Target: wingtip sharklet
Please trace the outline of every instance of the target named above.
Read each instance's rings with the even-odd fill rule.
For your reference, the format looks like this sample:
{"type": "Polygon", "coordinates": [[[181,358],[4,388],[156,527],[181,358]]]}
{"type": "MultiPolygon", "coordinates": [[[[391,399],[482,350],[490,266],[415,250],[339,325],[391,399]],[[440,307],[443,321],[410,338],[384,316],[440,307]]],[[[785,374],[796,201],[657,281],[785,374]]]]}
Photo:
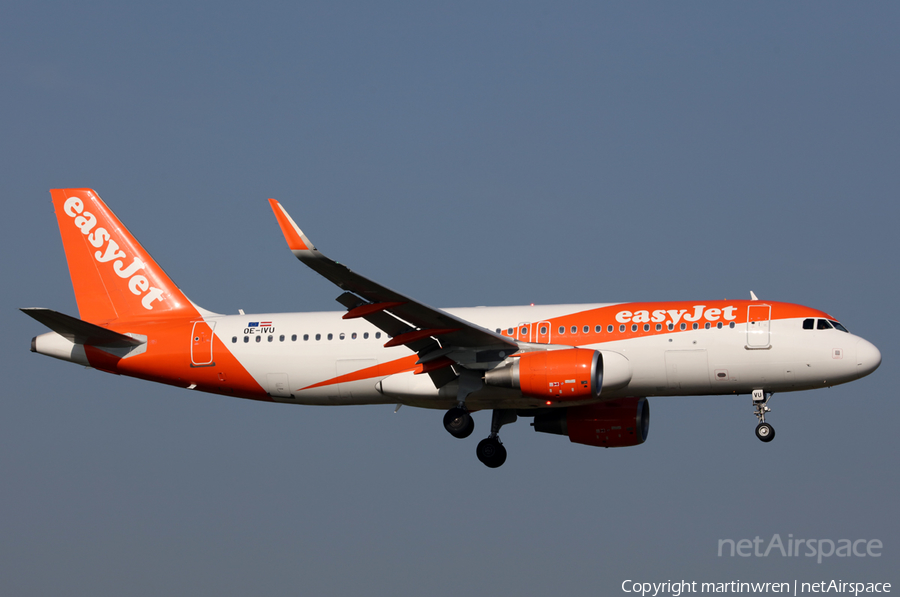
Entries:
{"type": "Polygon", "coordinates": [[[295,251],[314,251],[315,247],[306,236],[283,207],[277,200],[269,198],[269,202],[290,250],[295,251]]]}

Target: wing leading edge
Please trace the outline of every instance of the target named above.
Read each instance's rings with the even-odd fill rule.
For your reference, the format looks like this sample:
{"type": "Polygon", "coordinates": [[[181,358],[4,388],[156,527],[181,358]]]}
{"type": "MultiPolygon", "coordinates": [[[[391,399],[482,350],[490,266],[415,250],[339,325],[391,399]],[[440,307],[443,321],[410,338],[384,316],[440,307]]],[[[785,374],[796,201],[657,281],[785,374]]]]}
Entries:
{"type": "Polygon", "coordinates": [[[347,309],[344,319],[363,318],[390,336],[384,347],[406,346],[418,354],[419,362],[431,377],[436,387],[441,387],[464,373],[465,369],[481,369],[498,362],[520,349],[514,340],[433,307],[423,304],[360,275],[318,251],[278,201],[270,199],[270,203],[289,248],[300,261],[345,291],[335,299],[347,309]]]}

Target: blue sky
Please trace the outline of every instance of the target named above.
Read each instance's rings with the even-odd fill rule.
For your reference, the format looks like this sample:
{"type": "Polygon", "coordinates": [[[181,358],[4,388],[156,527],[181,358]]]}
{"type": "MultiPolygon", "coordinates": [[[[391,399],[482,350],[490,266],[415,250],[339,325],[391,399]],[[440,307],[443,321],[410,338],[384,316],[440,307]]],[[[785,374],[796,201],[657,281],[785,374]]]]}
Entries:
{"type": "Polygon", "coordinates": [[[0,153],[8,197],[1,243],[4,387],[0,404],[0,575],[5,592],[18,595],[295,594],[338,595],[615,594],[623,580],[898,580],[898,497],[894,328],[900,143],[899,10],[894,4],[455,3],[444,7],[414,3],[91,3],[88,7],[48,1],[9,6],[0,21],[0,153]],[[454,440],[442,429],[439,412],[383,407],[322,408],[269,405],[197,394],[103,374],[28,353],[29,340],[43,329],[16,309],[37,305],[77,314],[47,189],[67,186],[94,187],[192,300],[210,310],[227,313],[337,309],[335,288],[306,269],[287,251],[265,199],[277,197],[324,253],[383,283],[435,306],[457,306],[750,297],[797,302],[827,311],[882,350],[884,365],[869,378],[831,389],[774,396],[775,442],[758,442],[749,397],[653,398],[650,438],[642,447],[604,451],[533,433],[525,421],[503,429],[510,460],[493,472],[474,459],[474,445],[490,423],[480,412],[471,441],[454,440]],[[878,538],[885,544],[881,558],[718,558],[717,541],[775,535],[814,538],[878,538]]]}

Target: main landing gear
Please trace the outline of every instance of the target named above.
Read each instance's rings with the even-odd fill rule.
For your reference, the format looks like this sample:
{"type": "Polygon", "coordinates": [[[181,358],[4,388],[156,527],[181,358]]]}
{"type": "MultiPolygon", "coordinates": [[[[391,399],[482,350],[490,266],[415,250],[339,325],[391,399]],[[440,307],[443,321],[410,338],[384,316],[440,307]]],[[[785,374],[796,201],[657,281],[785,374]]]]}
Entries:
{"type": "Polygon", "coordinates": [[[467,396],[483,387],[483,380],[480,373],[464,368],[460,370],[458,379],[457,406],[448,410],[443,419],[444,428],[453,436],[459,439],[467,438],[474,429],[474,422],[465,405],[465,400],[467,396]]]}
{"type": "Polygon", "coordinates": [[[755,432],[758,439],[764,442],[769,442],[773,440],[775,436],[775,430],[770,424],[765,422],[765,414],[772,411],[767,404],[772,395],[771,393],[766,393],[762,390],[754,390],[752,396],[754,408],[754,413],[759,422],[756,428],[755,432]]]}
{"type": "MultiPolygon", "coordinates": [[[[450,409],[445,413],[443,420],[444,427],[450,434],[459,439],[467,438],[474,429],[474,422],[465,405],[465,400],[467,396],[483,387],[484,383],[480,373],[463,368],[459,375],[459,385],[457,395],[458,405],[450,409]]],[[[517,420],[516,410],[511,409],[494,409],[492,413],[491,434],[479,443],[476,449],[476,454],[480,462],[491,468],[497,468],[505,462],[507,457],[507,452],[499,438],[499,430],[505,424],[512,423],[517,420]]]]}
{"type": "Polygon", "coordinates": [[[474,421],[470,413],[460,404],[459,406],[449,409],[444,416],[443,423],[446,430],[453,436],[459,439],[467,438],[474,431],[474,421]]]}
{"type": "Polygon", "coordinates": [[[492,412],[492,418],[491,431],[490,435],[479,443],[476,449],[476,455],[481,462],[490,468],[497,468],[506,462],[507,452],[499,437],[499,430],[505,424],[513,423],[518,419],[515,410],[509,409],[494,409],[492,412]]]}
{"type": "MultiPolygon", "coordinates": [[[[490,468],[496,468],[505,463],[508,454],[499,437],[500,428],[504,425],[515,422],[517,418],[516,411],[512,409],[494,409],[492,413],[491,432],[489,436],[478,443],[476,450],[477,459],[490,468]]],[[[445,413],[443,421],[445,429],[456,438],[462,439],[468,437],[474,431],[474,420],[464,405],[460,404],[456,407],[450,409],[445,413]]]]}

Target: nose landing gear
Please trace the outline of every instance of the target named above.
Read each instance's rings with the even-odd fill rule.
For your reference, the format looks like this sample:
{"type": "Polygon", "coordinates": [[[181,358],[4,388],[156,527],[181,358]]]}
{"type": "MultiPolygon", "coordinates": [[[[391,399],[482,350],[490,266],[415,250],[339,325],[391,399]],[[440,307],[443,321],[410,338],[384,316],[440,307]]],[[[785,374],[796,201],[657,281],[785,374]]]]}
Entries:
{"type": "Polygon", "coordinates": [[[752,396],[754,408],[754,413],[759,422],[756,428],[755,432],[758,439],[764,442],[769,442],[773,440],[775,436],[775,430],[770,424],[765,422],[765,414],[772,411],[767,404],[772,395],[771,393],[766,393],[762,390],[754,390],[752,396]]]}
{"type": "Polygon", "coordinates": [[[773,427],[767,423],[763,422],[758,424],[755,431],[756,435],[760,440],[764,442],[768,442],[775,438],[775,431],[773,427]]]}

